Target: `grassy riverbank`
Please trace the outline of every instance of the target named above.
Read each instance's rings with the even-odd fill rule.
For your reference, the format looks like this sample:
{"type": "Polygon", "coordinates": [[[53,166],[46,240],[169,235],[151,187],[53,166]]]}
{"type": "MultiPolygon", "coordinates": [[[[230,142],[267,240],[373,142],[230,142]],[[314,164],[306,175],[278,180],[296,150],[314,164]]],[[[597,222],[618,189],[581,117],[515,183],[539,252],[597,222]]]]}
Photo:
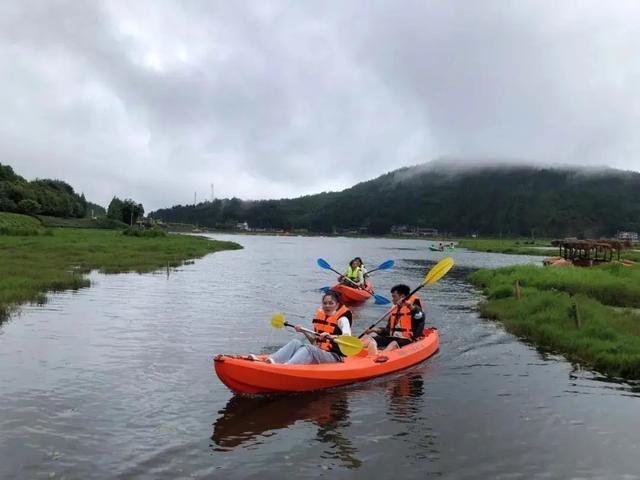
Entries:
{"type": "Polygon", "coordinates": [[[89,286],[89,281],[82,275],[94,269],[107,273],[132,272],[147,272],[162,268],[179,266],[187,259],[197,258],[216,251],[241,248],[238,244],[231,242],[213,241],[194,236],[172,235],[157,237],[140,237],[123,235],[121,231],[81,229],[53,229],[46,235],[19,236],[15,235],[0,235],[0,321],[19,305],[28,302],[45,302],[46,293],[89,286]]]}
{"type": "Polygon", "coordinates": [[[541,240],[530,240],[498,239],[462,239],[457,242],[459,247],[475,251],[499,253],[512,254],[530,255],[549,256],[558,254],[558,249],[550,245],[549,241],[541,240]]]}
{"type": "Polygon", "coordinates": [[[543,349],[564,354],[571,361],[579,363],[611,376],[640,380],[640,276],[640,266],[628,268],[618,264],[610,264],[591,268],[518,266],[492,270],[481,270],[471,275],[471,282],[483,288],[488,300],[479,307],[483,316],[499,320],[504,324],[507,330],[533,343],[543,349]],[[520,300],[515,298],[515,283],[518,279],[520,286],[520,300]]]}

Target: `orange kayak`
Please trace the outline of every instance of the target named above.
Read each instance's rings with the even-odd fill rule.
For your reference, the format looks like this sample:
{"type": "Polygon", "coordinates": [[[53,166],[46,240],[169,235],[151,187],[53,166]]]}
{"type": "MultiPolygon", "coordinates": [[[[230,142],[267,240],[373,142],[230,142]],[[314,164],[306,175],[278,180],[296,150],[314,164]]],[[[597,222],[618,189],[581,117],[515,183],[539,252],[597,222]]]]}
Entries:
{"type": "Polygon", "coordinates": [[[214,369],[221,381],[234,392],[248,394],[301,392],[324,389],[368,380],[407,368],[425,360],[438,351],[439,345],[439,337],[437,329],[429,328],[424,330],[423,338],[402,348],[383,353],[377,358],[367,356],[366,349],[358,355],[346,358],[340,363],[301,365],[272,364],[226,355],[219,355],[214,358],[214,369]]]}
{"type": "Polygon", "coordinates": [[[357,303],[365,301],[372,297],[373,293],[373,286],[369,280],[367,279],[365,283],[365,287],[361,289],[348,286],[344,284],[337,284],[331,287],[331,290],[338,292],[341,296],[340,298],[343,303],[357,303]]]}

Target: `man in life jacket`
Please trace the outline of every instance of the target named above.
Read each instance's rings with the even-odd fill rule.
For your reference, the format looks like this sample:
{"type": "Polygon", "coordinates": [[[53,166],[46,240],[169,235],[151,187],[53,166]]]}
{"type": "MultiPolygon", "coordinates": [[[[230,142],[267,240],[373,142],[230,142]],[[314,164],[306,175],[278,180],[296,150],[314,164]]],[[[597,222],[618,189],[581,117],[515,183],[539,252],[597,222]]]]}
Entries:
{"type": "MultiPolygon", "coordinates": [[[[313,328],[318,335],[313,335],[301,330],[301,325],[296,325],[296,331],[304,334],[307,338],[309,343],[296,339],[292,340],[266,359],[267,363],[290,364],[316,364],[342,362],[344,356],[336,344],[330,339],[340,335],[351,335],[352,314],[350,310],[339,302],[339,295],[335,292],[330,290],[322,296],[322,306],[317,311],[313,321],[313,328]]],[[[259,360],[258,356],[251,356],[255,360],[259,360]]]]}
{"type": "Polygon", "coordinates": [[[356,257],[350,261],[345,273],[338,278],[338,281],[352,287],[363,288],[365,285],[365,280],[366,270],[360,257],[356,257]]]}
{"type": "Polygon", "coordinates": [[[391,289],[391,295],[394,306],[391,311],[388,322],[386,326],[365,331],[366,335],[362,339],[363,343],[368,349],[369,355],[376,356],[380,347],[388,351],[404,346],[415,341],[422,336],[425,323],[425,315],[422,309],[422,301],[416,296],[409,297],[410,287],[404,284],[398,284],[391,289]],[[372,332],[376,334],[375,338],[371,336],[372,332]]]}

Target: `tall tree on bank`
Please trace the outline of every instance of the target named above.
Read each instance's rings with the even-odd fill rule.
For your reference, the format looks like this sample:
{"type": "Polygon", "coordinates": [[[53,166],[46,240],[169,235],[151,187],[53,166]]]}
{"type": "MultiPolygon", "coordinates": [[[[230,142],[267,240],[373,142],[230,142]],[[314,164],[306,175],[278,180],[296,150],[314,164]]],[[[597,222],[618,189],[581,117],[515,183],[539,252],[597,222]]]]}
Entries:
{"type": "Polygon", "coordinates": [[[108,206],[107,211],[107,217],[120,221],[122,221],[122,217],[123,203],[120,199],[114,196],[108,206]]]}
{"type": "Polygon", "coordinates": [[[121,221],[127,224],[132,225],[136,223],[138,219],[144,215],[144,206],[130,199],[121,200],[114,196],[108,207],[107,214],[108,217],[121,221]]]}
{"type": "Polygon", "coordinates": [[[123,221],[131,225],[135,224],[139,218],[141,218],[144,214],[144,209],[142,204],[137,203],[130,199],[126,199],[123,203],[122,211],[123,221]]]}

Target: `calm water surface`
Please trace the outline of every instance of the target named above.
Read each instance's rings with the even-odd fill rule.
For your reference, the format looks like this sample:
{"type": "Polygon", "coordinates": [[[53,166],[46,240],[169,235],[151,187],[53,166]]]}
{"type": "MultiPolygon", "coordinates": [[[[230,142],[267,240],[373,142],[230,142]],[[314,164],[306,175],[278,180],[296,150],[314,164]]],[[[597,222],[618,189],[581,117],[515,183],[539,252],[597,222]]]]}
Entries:
{"type": "MultiPolygon", "coordinates": [[[[401,281],[416,286],[432,265],[446,254],[428,251],[428,242],[417,240],[228,236],[211,236],[241,242],[245,250],[215,253],[170,273],[106,275],[91,273],[92,288],[51,296],[48,305],[24,307],[22,313],[0,326],[0,478],[116,478],[139,479],[212,478],[236,479],[257,478],[448,478],[557,479],[571,478],[640,479],[640,394],[629,385],[609,383],[556,357],[545,356],[504,331],[497,323],[480,319],[474,308],[481,296],[464,279],[473,269],[540,261],[536,258],[454,251],[456,267],[438,283],[422,290],[430,323],[441,330],[441,350],[435,357],[409,370],[371,382],[320,393],[254,398],[235,396],[214,376],[211,359],[215,353],[272,352],[296,334],[269,327],[273,312],[284,312],[290,321],[309,322],[320,300],[318,288],[331,284],[335,277],[314,264],[322,256],[340,270],[352,256],[362,256],[370,268],[388,259],[396,260],[396,268],[372,276],[378,293],[388,296],[389,287],[401,281]]],[[[386,310],[372,302],[356,310],[356,334],[386,310]]]]}

